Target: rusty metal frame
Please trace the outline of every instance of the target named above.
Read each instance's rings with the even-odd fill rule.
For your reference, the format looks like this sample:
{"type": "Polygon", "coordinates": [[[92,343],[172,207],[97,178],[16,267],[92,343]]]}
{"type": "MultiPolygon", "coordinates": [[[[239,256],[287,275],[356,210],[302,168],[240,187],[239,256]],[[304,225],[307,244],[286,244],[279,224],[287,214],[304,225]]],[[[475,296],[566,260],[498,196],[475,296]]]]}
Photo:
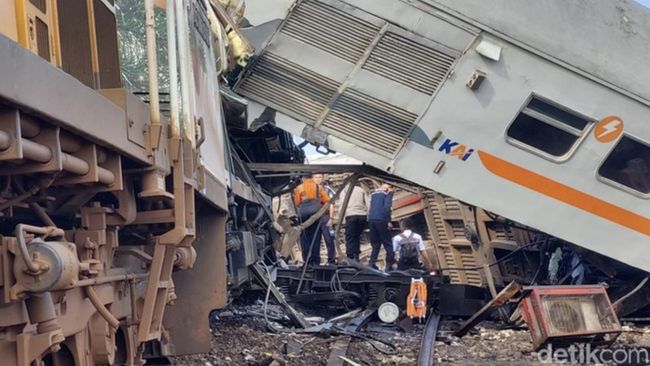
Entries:
{"type": "Polygon", "coordinates": [[[182,141],[179,159],[172,163],[173,190],[174,204],[174,228],[155,239],[153,258],[150,271],[137,337],[138,343],[160,338],[162,331],[163,313],[168,302],[176,298],[173,292],[173,285],[172,274],[176,247],[186,247],[190,246],[195,236],[195,213],[194,208],[195,191],[191,181],[193,171],[188,169],[188,161],[190,166],[195,158],[196,152],[187,140],[182,141]]]}
{"type": "Polygon", "coordinates": [[[71,176],[57,180],[53,185],[79,184],[88,183],[94,183],[99,181],[97,152],[96,145],[92,144],[88,144],[81,147],[81,149],[74,154],[89,165],[89,171],[85,175],[77,176],[71,176]]]}
{"type": "MultiPolygon", "coordinates": [[[[566,339],[586,337],[596,340],[609,334],[613,335],[613,341],[623,331],[614,308],[604,287],[600,285],[575,285],[565,286],[559,285],[557,286],[529,286],[523,288],[524,296],[519,306],[523,318],[530,328],[533,340],[533,345],[536,350],[540,349],[545,343],[566,339]],[[549,297],[557,296],[559,299],[563,296],[592,296],[594,295],[602,295],[606,301],[606,305],[611,312],[614,328],[610,329],[601,329],[597,331],[569,332],[562,334],[552,333],[549,325],[550,319],[546,317],[542,309],[542,296],[549,297]]],[[[550,313],[548,317],[552,317],[556,314],[550,313]]]]}
{"type": "Polygon", "coordinates": [[[23,154],[22,139],[20,119],[20,114],[17,109],[9,108],[0,108],[0,131],[8,136],[8,145],[6,149],[0,150],[0,160],[6,160],[23,159],[23,154]]]}
{"type": "Polygon", "coordinates": [[[7,104],[12,104],[21,109],[26,109],[52,124],[63,128],[95,143],[121,153],[142,164],[152,164],[153,160],[144,149],[128,139],[128,123],[124,110],[86,86],[73,77],[53,67],[38,56],[23,48],[4,36],[0,34],[0,54],[3,60],[0,64],[0,73],[3,77],[3,81],[0,85],[0,102],[7,104]]]}
{"type": "Polygon", "coordinates": [[[197,239],[194,245],[197,251],[198,258],[191,271],[178,271],[173,274],[173,279],[176,286],[176,293],[178,297],[173,306],[166,310],[164,322],[165,328],[170,330],[174,338],[173,345],[175,354],[183,354],[205,352],[209,352],[211,335],[209,325],[209,314],[211,310],[223,307],[227,301],[226,249],[225,238],[227,213],[223,211],[206,207],[206,211],[201,211],[197,218],[197,239]],[[205,286],[205,281],[208,277],[215,284],[215,289],[208,291],[205,286]]]}
{"type": "Polygon", "coordinates": [[[120,157],[113,153],[102,152],[101,156],[104,167],[100,165],[96,144],[80,144],[72,137],[66,135],[65,142],[68,149],[77,150],[70,153],[63,151],[64,143],[62,133],[59,127],[43,124],[33,117],[26,115],[18,109],[9,107],[4,109],[0,115],[0,133],[9,142],[5,149],[0,151],[0,161],[21,162],[11,169],[0,170],[0,175],[8,175],[38,173],[50,173],[67,172],[72,173],[65,177],[61,177],[53,185],[65,185],[95,183],[100,183],[99,191],[123,189],[120,157]]]}
{"type": "Polygon", "coordinates": [[[454,332],[454,336],[459,337],[463,337],[473,327],[479,323],[488,316],[490,310],[499,308],[522,291],[523,287],[517,282],[512,282],[502,290],[490,301],[476,313],[461,325],[461,327],[454,332]]]}

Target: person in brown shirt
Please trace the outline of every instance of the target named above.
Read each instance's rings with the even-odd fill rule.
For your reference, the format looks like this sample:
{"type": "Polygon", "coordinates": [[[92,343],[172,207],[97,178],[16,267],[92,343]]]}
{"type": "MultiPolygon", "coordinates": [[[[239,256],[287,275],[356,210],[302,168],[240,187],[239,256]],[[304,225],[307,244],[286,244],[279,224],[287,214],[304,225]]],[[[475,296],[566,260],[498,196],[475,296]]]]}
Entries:
{"type": "MultiPolygon", "coordinates": [[[[329,202],[329,197],[323,187],[315,182],[312,176],[310,175],[305,177],[302,183],[294,191],[293,199],[297,210],[297,215],[301,223],[305,221],[319,210],[323,204],[329,202]]],[[[313,224],[303,230],[301,237],[301,245],[303,260],[310,265],[320,265],[320,220],[316,220],[313,224]],[[309,250],[311,245],[311,251],[309,250]]]]}

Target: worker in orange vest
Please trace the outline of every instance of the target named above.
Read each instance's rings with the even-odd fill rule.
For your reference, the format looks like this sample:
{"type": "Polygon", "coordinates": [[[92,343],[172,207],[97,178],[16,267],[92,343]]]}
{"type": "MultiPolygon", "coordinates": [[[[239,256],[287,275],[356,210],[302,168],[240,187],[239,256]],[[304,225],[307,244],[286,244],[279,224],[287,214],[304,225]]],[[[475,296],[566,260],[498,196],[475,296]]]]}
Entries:
{"type": "MultiPolygon", "coordinates": [[[[322,186],[314,181],[312,175],[309,175],[304,178],[302,183],[294,191],[293,199],[297,210],[297,215],[301,223],[307,220],[319,210],[322,206],[330,200],[325,190],[322,186]]],[[[303,260],[309,265],[320,265],[320,220],[316,220],[313,224],[303,230],[301,234],[301,245],[303,260]]]]}
{"type": "MultiPolygon", "coordinates": [[[[327,212],[321,217],[320,224],[320,232],[325,243],[327,251],[327,264],[336,264],[336,250],[334,241],[333,228],[334,204],[331,204],[329,208],[329,212],[327,212]]],[[[314,174],[312,178],[330,198],[335,194],[333,190],[325,179],[325,175],[320,173],[314,174]]]]}

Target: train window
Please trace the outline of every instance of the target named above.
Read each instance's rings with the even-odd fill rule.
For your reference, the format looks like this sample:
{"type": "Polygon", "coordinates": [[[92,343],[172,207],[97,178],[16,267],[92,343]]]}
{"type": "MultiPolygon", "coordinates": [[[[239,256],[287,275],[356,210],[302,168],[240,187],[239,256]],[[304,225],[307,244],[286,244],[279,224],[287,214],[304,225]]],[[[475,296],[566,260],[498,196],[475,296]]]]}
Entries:
{"type": "Polygon", "coordinates": [[[564,160],[586,134],[593,121],[579,114],[560,107],[543,99],[533,96],[525,107],[510,125],[506,133],[508,140],[514,144],[531,150],[554,160],[564,160]]]}
{"type": "Polygon", "coordinates": [[[628,136],[623,136],[606,159],[598,170],[598,174],[602,177],[608,180],[629,188],[637,192],[644,194],[650,194],[650,146],[634,139],[628,136]]]}

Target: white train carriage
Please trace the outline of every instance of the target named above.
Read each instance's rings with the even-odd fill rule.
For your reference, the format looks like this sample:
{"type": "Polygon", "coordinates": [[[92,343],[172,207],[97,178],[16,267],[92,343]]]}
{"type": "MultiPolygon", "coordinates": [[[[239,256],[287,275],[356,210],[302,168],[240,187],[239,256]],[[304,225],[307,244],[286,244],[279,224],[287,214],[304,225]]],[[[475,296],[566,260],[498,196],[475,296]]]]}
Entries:
{"type": "Polygon", "coordinates": [[[275,121],[280,127],[396,175],[639,268],[650,271],[650,262],[644,256],[650,233],[650,85],[650,11],[631,1],[576,1],[380,0],[307,0],[296,2],[271,38],[264,45],[256,62],[244,73],[235,90],[252,100],[248,118],[255,119],[266,106],[278,111],[275,121]]]}

